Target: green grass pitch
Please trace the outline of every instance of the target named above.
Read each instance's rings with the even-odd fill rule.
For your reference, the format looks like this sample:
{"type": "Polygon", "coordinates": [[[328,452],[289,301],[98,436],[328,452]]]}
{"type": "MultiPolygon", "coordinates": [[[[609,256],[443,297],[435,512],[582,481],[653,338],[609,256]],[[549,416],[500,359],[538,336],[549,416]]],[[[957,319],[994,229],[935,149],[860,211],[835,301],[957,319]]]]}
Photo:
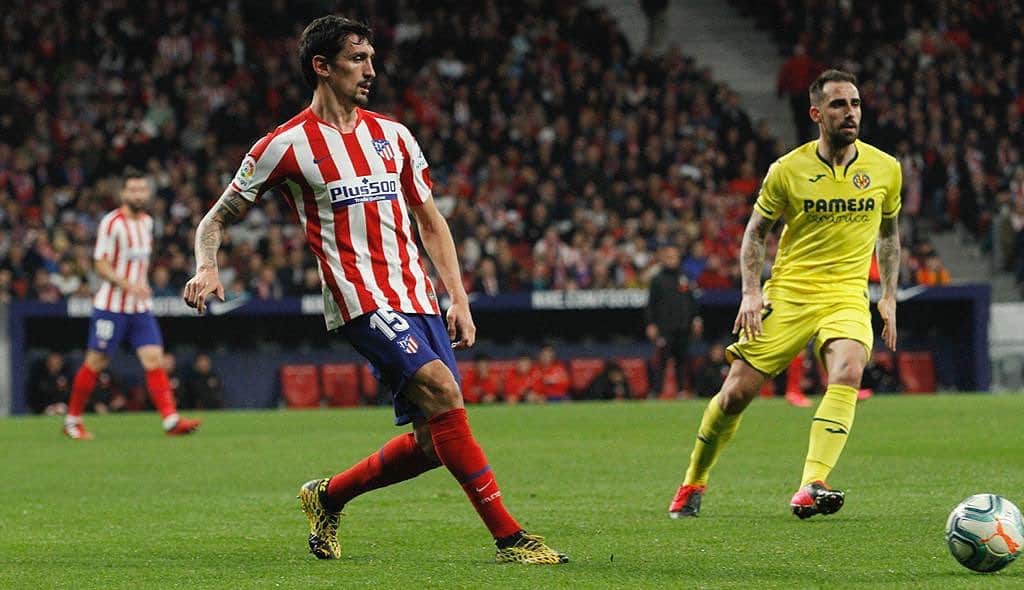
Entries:
{"type": "Polygon", "coordinates": [[[975,492],[994,492],[1024,506],[1024,455],[1021,451],[1024,396],[943,395],[877,397],[861,405],[847,450],[830,483],[847,491],[847,504],[837,515],[800,521],[788,513],[788,500],[798,483],[812,410],[796,409],[774,400],[756,400],[716,469],[699,519],[668,520],[666,507],[680,480],[704,401],[471,408],[470,420],[503,489],[506,504],[528,530],[544,535],[573,561],[559,567],[494,564],[492,542],[459,488],[443,469],[352,501],[342,522],[343,560],[319,562],[306,552],[306,524],[294,495],[303,481],[343,469],[397,433],[388,409],[208,413],[198,436],[175,439],[164,437],[154,414],[87,418],[96,441],[70,442],[59,435],[59,418],[0,419],[0,446],[3,450],[0,513],[0,588],[650,588],[961,588],[1024,587],[1024,565],[1016,563],[996,575],[975,574],[956,564],[942,540],[946,515],[960,500],[975,492]]]}

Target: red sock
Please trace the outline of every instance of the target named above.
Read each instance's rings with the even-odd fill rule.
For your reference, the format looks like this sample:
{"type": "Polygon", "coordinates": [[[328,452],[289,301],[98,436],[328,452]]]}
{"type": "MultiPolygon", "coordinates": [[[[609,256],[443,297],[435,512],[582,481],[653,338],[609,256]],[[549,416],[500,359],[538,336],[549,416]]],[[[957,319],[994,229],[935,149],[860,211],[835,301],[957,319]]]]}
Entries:
{"type": "Polygon", "coordinates": [[[328,508],[332,510],[340,510],[347,502],[366,492],[413,478],[441,465],[426,455],[417,443],[413,433],[407,433],[395,437],[389,441],[377,452],[371,454],[347,470],[332,477],[328,484],[327,492],[328,508]]]}
{"type": "Polygon", "coordinates": [[[83,413],[87,402],[94,390],[98,374],[86,365],[82,364],[75,376],[72,385],[68,407],[68,416],[80,417],[83,413]]]}
{"type": "Polygon", "coordinates": [[[154,405],[164,419],[165,418],[176,413],[176,407],[169,381],[166,372],[161,368],[146,371],[146,386],[154,405]]]}
{"type": "Polygon", "coordinates": [[[802,393],[801,385],[804,369],[803,365],[804,359],[804,353],[800,352],[790,363],[787,374],[787,384],[786,393],[795,392],[802,393]]]}
{"type": "Polygon", "coordinates": [[[523,529],[503,506],[500,489],[483,452],[473,436],[468,424],[465,409],[455,409],[430,418],[428,422],[436,453],[446,467],[460,483],[471,502],[495,539],[509,536],[523,529]]]}

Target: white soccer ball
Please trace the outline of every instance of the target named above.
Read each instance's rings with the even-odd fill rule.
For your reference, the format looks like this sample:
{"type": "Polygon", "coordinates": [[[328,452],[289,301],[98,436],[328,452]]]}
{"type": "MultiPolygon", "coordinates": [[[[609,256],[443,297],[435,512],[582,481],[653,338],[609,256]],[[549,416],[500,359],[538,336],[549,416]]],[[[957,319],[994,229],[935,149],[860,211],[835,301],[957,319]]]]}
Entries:
{"type": "Polygon", "coordinates": [[[1003,497],[992,494],[979,494],[968,497],[950,513],[946,526],[946,540],[952,556],[964,566],[977,572],[992,572],[1002,569],[1018,557],[1024,547],[1024,521],[1018,507],[1003,497]]]}

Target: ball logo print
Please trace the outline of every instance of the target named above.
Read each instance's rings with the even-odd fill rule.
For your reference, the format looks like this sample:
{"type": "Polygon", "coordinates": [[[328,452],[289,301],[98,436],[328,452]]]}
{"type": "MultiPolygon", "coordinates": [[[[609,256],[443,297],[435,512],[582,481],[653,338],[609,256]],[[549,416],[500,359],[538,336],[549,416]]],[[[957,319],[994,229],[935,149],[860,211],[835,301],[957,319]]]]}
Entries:
{"type": "Polygon", "coordinates": [[[1024,523],[1019,509],[1007,499],[993,494],[977,494],[966,499],[954,509],[947,520],[946,531],[947,544],[953,557],[964,566],[977,572],[994,572],[1006,567],[1019,556],[1024,545],[1024,523]]]}

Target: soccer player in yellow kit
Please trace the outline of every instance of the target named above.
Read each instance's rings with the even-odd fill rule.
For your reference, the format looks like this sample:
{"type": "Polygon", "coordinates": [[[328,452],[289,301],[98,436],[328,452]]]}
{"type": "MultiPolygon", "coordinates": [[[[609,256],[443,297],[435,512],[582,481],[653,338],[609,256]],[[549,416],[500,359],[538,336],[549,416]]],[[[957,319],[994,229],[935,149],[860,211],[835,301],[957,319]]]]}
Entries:
{"type": "Polygon", "coordinates": [[[900,208],[901,172],[897,159],[858,139],[862,107],[854,75],[831,69],[820,75],[809,87],[811,119],[819,125],[820,137],[791,151],[770,166],[745,231],[741,247],[742,301],[733,327],[740,340],[727,348],[731,369],[719,393],[710,400],[701,422],[687,472],[668,510],[672,518],[698,515],[712,465],[738,428],[742,413],[767,380],[779,374],[812,337],[829,376],[827,389],[812,421],[809,446],[800,487],[791,500],[791,511],[800,518],[837,512],[843,505],[844,493],[824,483],[843,450],[853,422],[859,384],[874,341],[866,280],[876,242],[883,293],[877,307],[884,324],[881,337],[890,349],[896,348],[896,296],[900,248],[897,217],[900,208]],[[778,219],[786,219],[772,273],[762,292],[760,281],[765,255],[765,237],[778,219]]]}

